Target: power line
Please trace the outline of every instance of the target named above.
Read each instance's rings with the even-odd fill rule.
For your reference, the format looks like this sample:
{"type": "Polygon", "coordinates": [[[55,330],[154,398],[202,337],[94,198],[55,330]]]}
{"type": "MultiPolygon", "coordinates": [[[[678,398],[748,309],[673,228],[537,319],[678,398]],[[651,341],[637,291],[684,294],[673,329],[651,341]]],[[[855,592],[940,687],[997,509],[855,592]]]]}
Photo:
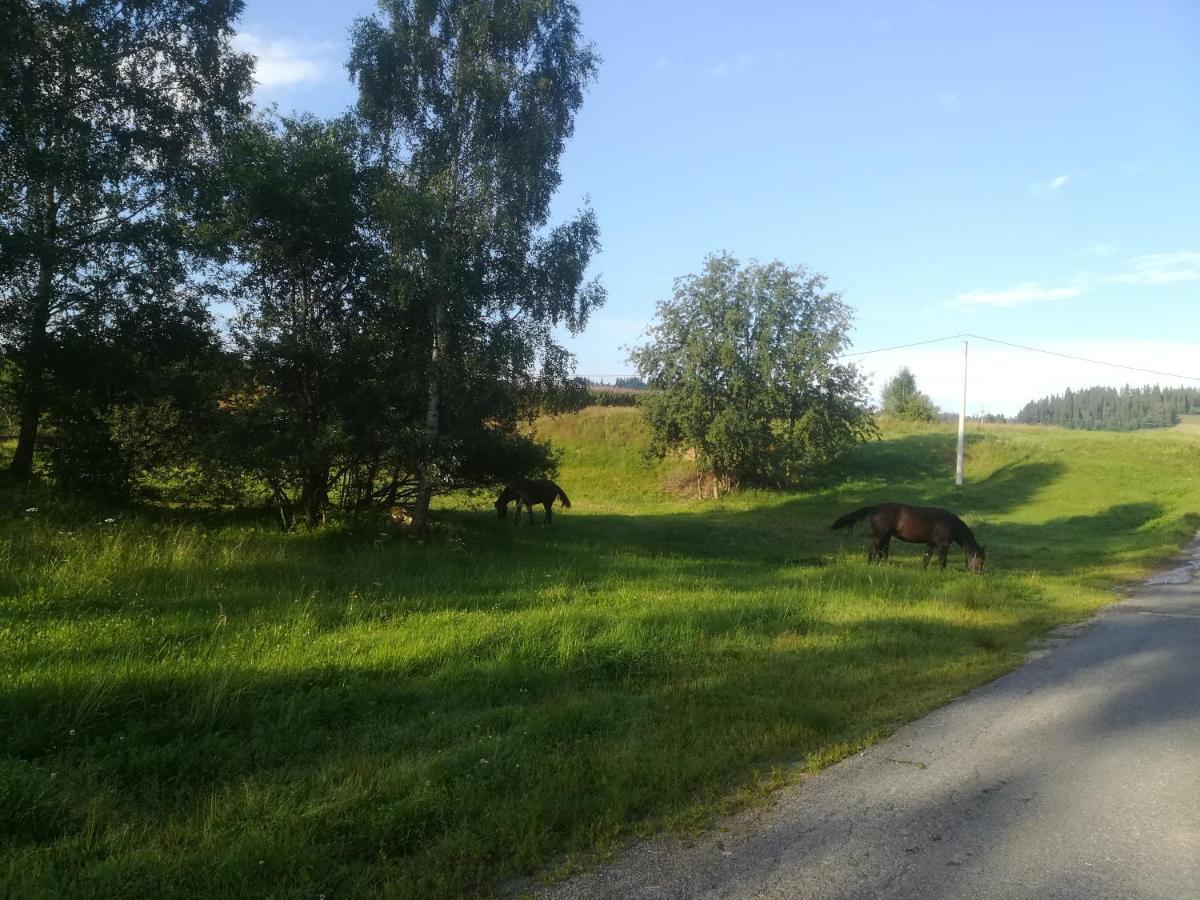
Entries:
{"type": "Polygon", "coordinates": [[[868,355],[930,344],[955,339],[966,337],[968,335],[960,334],[956,334],[912,343],[898,345],[870,350],[844,354],[839,358],[848,358],[868,355]]]}
{"type": "Polygon", "coordinates": [[[852,353],[844,354],[841,358],[865,356],[883,352],[920,346],[956,339],[975,339],[1037,353],[1098,365],[1172,378],[1200,382],[1200,376],[1187,375],[1080,356],[1038,348],[971,333],[961,333],[928,340],[852,353]]]}
{"type": "Polygon", "coordinates": [[[1078,361],[1167,377],[1200,382],[1200,376],[1187,375],[1133,366],[1125,364],[1099,360],[1037,348],[973,334],[968,334],[963,336],[991,342],[1024,350],[1078,361]]]}
{"type": "MultiPolygon", "coordinates": [[[[880,348],[843,354],[838,357],[845,359],[859,357],[960,339],[974,339],[1023,350],[1091,364],[1104,366],[1163,377],[1200,382],[1200,376],[1169,372],[1080,356],[1021,344],[971,333],[959,333],[926,340],[880,348]]],[[[601,380],[607,378],[632,377],[626,374],[580,376],[594,380],[601,380]]]]}

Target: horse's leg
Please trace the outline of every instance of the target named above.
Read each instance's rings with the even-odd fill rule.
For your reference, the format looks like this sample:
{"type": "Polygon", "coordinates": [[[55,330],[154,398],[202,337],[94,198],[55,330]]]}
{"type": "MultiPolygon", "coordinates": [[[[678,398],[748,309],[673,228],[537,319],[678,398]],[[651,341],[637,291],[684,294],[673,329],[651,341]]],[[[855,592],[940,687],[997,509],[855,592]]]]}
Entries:
{"type": "Polygon", "coordinates": [[[891,534],[887,534],[884,538],[882,546],[882,553],[883,561],[887,562],[889,558],[890,548],[891,534]]]}
{"type": "Polygon", "coordinates": [[[868,564],[873,563],[879,558],[880,552],[880,543],[881,537],[873,520],[868,520],[870,521],[872,537],[868,552],[868,564]]]}
{"type": "Polygon", "coordinates": [[[886,561],[888,536],[874,537],[872,543],[872,549],[870,559],[877,562],[882,563],[886,561]]]}
{"type": "Polygon", "coordinates": [[[934,549],[934,545],[930,544],[927,549],[923,557],[923,568],[928,569],[934,549]]]}
{"type": "Polygon", "coordinates": [[[553,499],[552,501],[543,503],[545,511],[545,524],[548,525],[551,523],[552,515],[552,508],[553,499]]]}
{"type": "Polygon", "coordinates": [[[941,571],[945,570],[950,543],[947,539],[939,543],[938,548],[939,566],[941,571]]]}
{"type": "Polygon", "coordinates": [[[528,515],[528,524],[533,527],[534,523],[533,504],[531,500],[526,502],[526,507],[528,515]]]}

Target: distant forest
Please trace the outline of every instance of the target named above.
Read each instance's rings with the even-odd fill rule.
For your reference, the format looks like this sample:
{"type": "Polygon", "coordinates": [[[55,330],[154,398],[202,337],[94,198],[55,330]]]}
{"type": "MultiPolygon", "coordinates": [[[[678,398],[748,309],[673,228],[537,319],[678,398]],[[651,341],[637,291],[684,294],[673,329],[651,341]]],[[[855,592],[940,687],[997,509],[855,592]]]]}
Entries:
{"type": "Polygon", "coordinates": [[[1136,388],[1128,386],[1122,388],[1094,387],[1078,391],[1067,390],[1061,395],[1054,395],[1027,403],[1017,415],[1016,422],[1028,424],[1047,424],[1090,430],[1134,430],[1144,428],[1168,427],[1178,423],[1181,415],[1200,413],[1200,388],[1161,388],[1157,385],[1136,388]]]}
{"type": "Polygon", "coordinates": [[[609,384],[603,380],[587,379],[588,396],[590,404],[600,406],[637,406],[648,389],[648,385],[640,377],[634,376],[616,377],[614,384],[609,384]]]}
{"type": "Polygon", "coordinates": [[[587,379],[589,387],[600,389],[608,388],[611,389],[641,391],[647,390],[648,386],[644,380],[637,376],[622,376],[614,378],[615,380],[611,385],[602,379],[587,379]]]}

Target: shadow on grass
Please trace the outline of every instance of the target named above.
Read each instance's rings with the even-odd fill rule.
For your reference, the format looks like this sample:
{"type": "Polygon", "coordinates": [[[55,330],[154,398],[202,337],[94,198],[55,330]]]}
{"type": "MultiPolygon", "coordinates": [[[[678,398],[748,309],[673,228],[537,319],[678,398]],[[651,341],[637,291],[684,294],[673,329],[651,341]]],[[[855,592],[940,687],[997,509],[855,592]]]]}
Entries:
{"type": "MultiPolygon", "coordinates": [[[[548,528],[507,525],[483,514],[455,513],[466,537],[467,549],[376,543],[330,533],[263,540],[276,551],[271,558],[228,563],[205,557],[190,564],[131,565],[105,574],[102,585],[46,593],[21,607],[23,621],[55,622],[150,617],[157,623],[144,637],[157,653],[207,640],[219,618],[242,622],[266,615],[306,615],[317,629],[326,630],[362,622],[370,609],[384,619],[419,614],[515,611],[567,603],[593,604],[614,590],[630,596],[662,589],[665,576],[675,591],[711,591],[716,585],[732,591],[792,590],[820,578],[820,570],[834,560],[866,553],[867,535],[829,531],[820,498],[804,498],[762,510],[633,516],[570,514],[548,528]]],[[[1077,575],[1085,585],[1100,585],[1112,580],[1105,570],[1118,561],[1145,561],[1164,553],[1164,545],[1200,527],[1197,514],[1165,522],[1160,503],[1119,504],[1097,514],[1063,517],[1039,523],[992,522],[976,530],[988,549],[991,574],[1077,575]]],[[[919,566],[924,546],[896,543],[889,568],[907,571],[919,566]]],[[[114,658],[124,652],[120,644],[101,642],[74,652],[114,658]]],[[[963,556],[954,548],[945,578],[962,568],[963,556]]],[[[878,570],[863,563],[862,578],[878,570]]]]}
{"type": "MultiPolygon", "coordinates": [[[[964,575],[913,572],[908,564],[872,569],[796,565],[797,545],[823,558],[845,552],[828,528],[830,496],[803,497],[764,509],[637,517],[570,513],[548,529],[510,526],[484,514],[456,513],[467,548],[371,545],[334,533],[288,538],[277,560],[132,567],[110,574],[101,594],[40,598],[23,623],[146,616],[146,637],[106,641],[98,625],[95,645],[64,650],[62,673],[7,688],[0,697],[4,757],[2,841],[58,860],[99,893],[145,894],[189,885],[231,896],[310,891],[455,896],[537,866],[556,853],[609,840],[635,822],[719,800],[754,772],[887,730],[1011,664],[1026,640],[1055,621],[1046,606],[964,575]],[[405,647],[407,614],[535,612],[533,616],[407,655],[355,657],[352,644],[329,656],[338,629],[363,627],[366,645],[405,647]],[[842,591],[860,589],[884,614],[838,623],[812,605],[788,602],[791,589],[828,587],[837,578],[842,591]],[[604,590],[661,591],[665,577],[677,593],[706,592],[711,603],[604,607],[604,590]],[[951,622],[912,607],[913,599],[935,595],[965,615],[951,622]],[[295,636],[294,662],[248,652],[250,638],[284,649],[295,636]],[[991,625],[970,616],[981,604],[996,603],[991,625]],[[230,643],[212,625],[221,610],[229,615],[230,643]],[[309,632],[287,632],[302,614],[309,632]]],[[[1163,544],[1161,505],[1137,502],[1046,522],[989,524],[986,539],[1004,571],[1067,572],[1103,564],[1106,555],[1163,544]]],[[[1049,469],[1012,466],[979,485],[995,511],[1014,493],[1038,490],[1055,476],[1049,469]]],[[[467,628],[463,620],[434,620],[428,630],[467,628]]],[[[50,871],[34,869],[27,884],[47,886],[50,871]]],[[[50,671],[46,658],[26,662],[50,671]]]]}
{"type": "MultiPolygon", "coordinates": [[[[428,895],[455,895],[537,867],[545,858],[701,800],[714,803],[753,772],[883,731],[945,700],[1004,665],[1043,624],[1033,609],[999,624],[955,623],[916,613],[836,624],[765,600],[749,599],[725,609],[648,610],[634,620],[649,633],[683,635],[677,646],[659,652],[606,640],[596,609],[566,609],[542,639],[463,646],[457,658],[426,666],[332,664],[280,674],[231,664],[108,679],[100,692],[87,678],[5,693],[0,712],[10,727],[2,743],[9,767],[0,831],[9,847],[70,847],[87,831],[89,851],[65,849],[83,884],[135,892],[210,881],[223,895],[251,895],[271,885],[287,893],[330,888],[373,894],[389,884],[428,895]],[[556,631],[575,627],[583,638],[568,656],[540,650],[556,631]],[[157,855],[153,867],[145,865],[146,839],[157,855]],[[124,842],[126,834],[146,835],[135,846],[124,842]],[[103,857],[122,863],[105,870],[103,857]]],[[[1111,520],[1133,523],[1150,511],[1114,508],[1111,520]]],[[[1158,715],[1188,714],[1176,704],[1158,715]]],[[[1150,622],[1130,619],[1131,632],[1150,622]]]]}
{"type": "MultiPolygon", "coordinates": [[[[7,691],[0,698],[6,771],[0,833],[8,847],[39,847],[76,871],[77,884],[135,894],[204,883],[223,896],[260,895],[268,886],[288,894],[312,887],[367,894],[397,886],[426,895],[457,896],[649,816],[721,797],[755,767],[777,765],[878,730],[945,700],[998,650],[1022,642],[1028,625],[980,626],[891,617],[841,626],[802,616],[782,621],[777,607],[762,602],[729,612],[684,610],[646,615],[637,624],[649,632],[687,636],[673,651],[649,655],[645,646],[623,646],[595,632],[567,655],[542,652],[536,641],[475,647],[428,669],[344,663],[281,673],[213,660],[149,675],[110,675],[100,686],[88,675],[7,691]],[[762,640],[723,647],[718,639],[734,633],[762,640]]],[[[575,624],[587,635],[591,611],[567,612],[546,636],[575,624]]]]}

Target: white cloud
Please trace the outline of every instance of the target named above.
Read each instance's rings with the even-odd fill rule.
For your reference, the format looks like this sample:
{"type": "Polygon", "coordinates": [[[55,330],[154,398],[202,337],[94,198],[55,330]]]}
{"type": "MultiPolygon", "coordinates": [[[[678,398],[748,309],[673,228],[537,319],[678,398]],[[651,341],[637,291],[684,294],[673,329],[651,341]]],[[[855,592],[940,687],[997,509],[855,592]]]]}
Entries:
{"type": "Polygon", "coordinates": [[[947,91],[938,96],[938,102],[940,106],[948,111],[955,111],[959,109],[961,105],[960,97],[954,92],[947,91]]]}
{"type": "MultiPolygon", "coordinates": [[[[969,340],[967,407],[970,415],[986,412],[1015,415],[1026,402],[1070,388],[1154,384],[1188,386],[1196,383],[1037,353],[975,340],[969,340]]],[[[936,347],[919,347],[878,353],[858,360],[862,370],[871,376],[876,398],[883,385],[903,366],[911,368],[919,388],[944,410],[958,412],[962,383],[962,343],[957,341],[936,347]]],[[[1014,340],[1045,350],[1154,370],[1197,376],[1200,342],[1117,340],[1060,341],[1012,336],[1014,340]]]]}
{"type": "Polygon", "coordinates": [[[1098,243],[1082,248],[1079,252],[1086,255],[1097,256],[1107,256],[1113,254],[1117,249],[1117,244],[1109,242],[1098,242],[1098,243]]]}
{"type": "Polygon", "coordinates": [[[1030,185],[1031,191],[1036,195],[1043,195],[1059,191],[1065,186],[1070,179],[1069,175],[1064,174],[1042,182],[1036,182],[1030,185]]]}
{"type": "Polygon", "coordinates": [[[996,307],[1011,307],[1046,300],[1068,299],[1079,296],[1084,290],[1081,286],[1054,288],[1045,288],[1033,282],[1023,282],[1011,288],[991,291],[979,289],[957,295],[952,305],[967,307],[991,306],[996,307]]]}
{"type": "Polygon", "coordinates": [[[327,77],[328,69],[324,58],[328,51],[327,44],[304,44],[285,39],[265,39],[249,32],[240,32],[233,39],[234,48],[256,56],[254,79],[260,87],[269,88],[317,82],[327,77]]]}
{"type": "Polygon", "coordinates": [[[1152,285],[1200,280],[1200,252],[1190,251],[1180,251],[1140,255],[1128,261],[1129,271],[1112,275],[1105,278],[1105,282],[1141,285],[1152,285]]]}
{"type": "Polygon", "coordinates": [[[753,55],[746,53],[739,53],[731,59],[721,61],[709,68],[708,72],[712,77],[721,79],[747,71],[753,66],[754,60],[753,55]]]}

